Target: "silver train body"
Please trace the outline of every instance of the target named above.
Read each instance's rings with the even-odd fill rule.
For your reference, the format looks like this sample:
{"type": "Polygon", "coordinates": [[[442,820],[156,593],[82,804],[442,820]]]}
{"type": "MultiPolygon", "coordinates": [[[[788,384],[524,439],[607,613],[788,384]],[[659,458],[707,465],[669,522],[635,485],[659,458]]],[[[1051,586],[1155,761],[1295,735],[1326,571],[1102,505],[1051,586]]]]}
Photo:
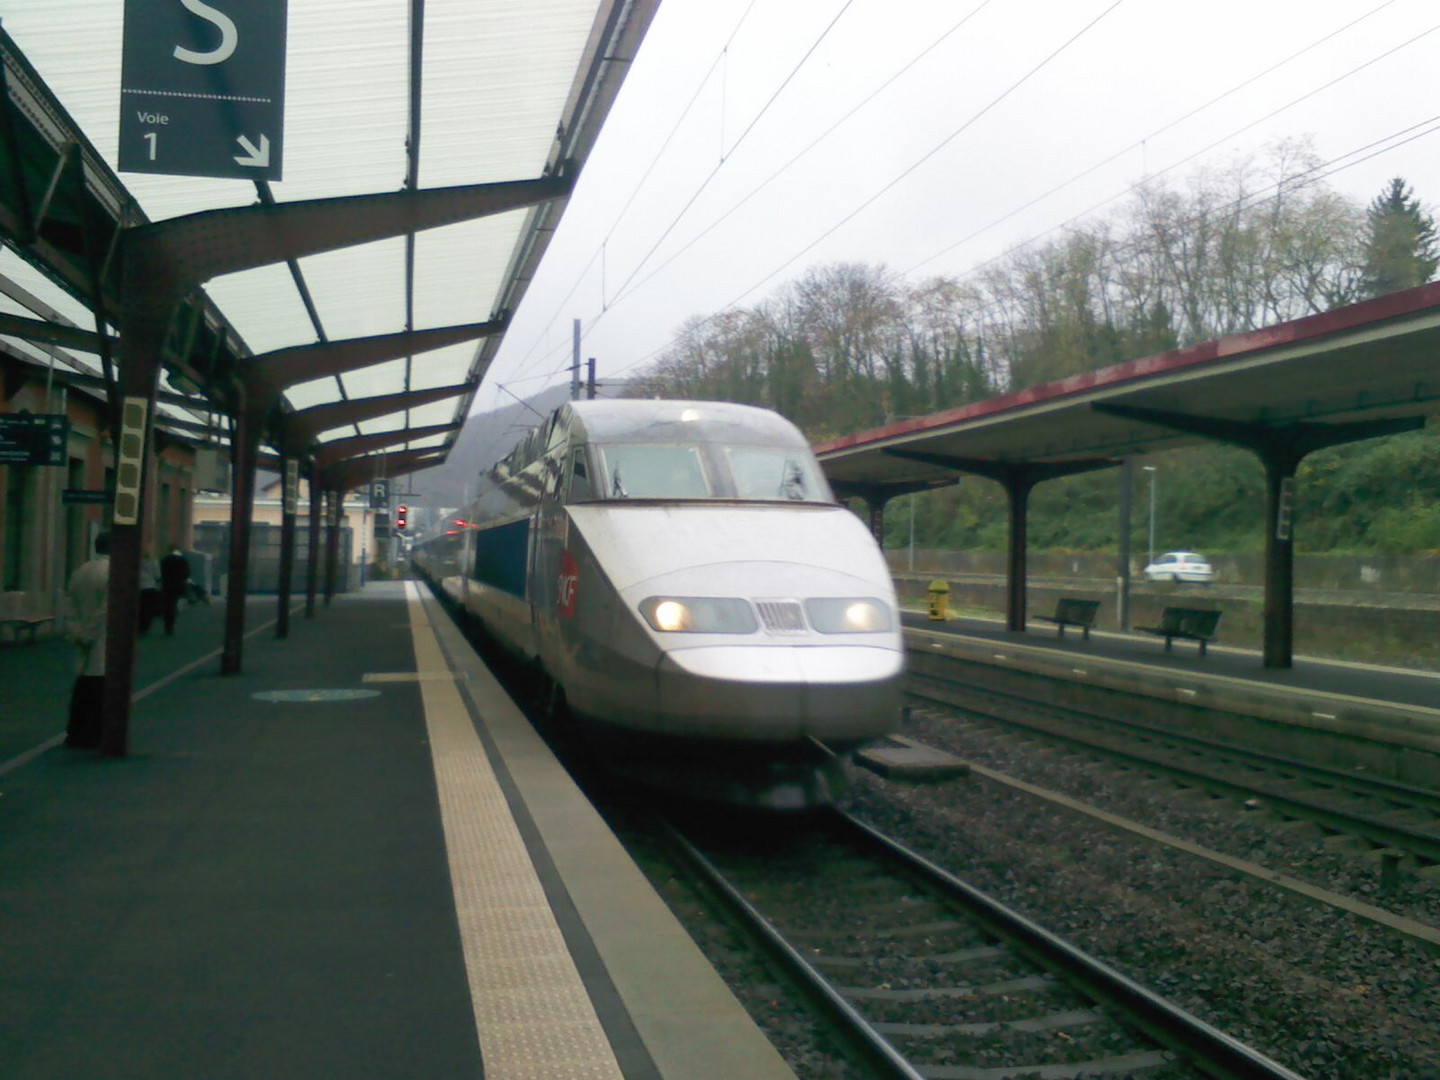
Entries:
{"type": "Polygon", "coordinates": [[[415,548],[418,569],[506,648],[535,665],[563,691],[569,714],[596,731],[772,757],[815,740],[842,750],[893,732],[900,710],[903,646],[891,575],[873,538],[860,519],[835,502],[801,432],[774,412],[732,403],[595,399],[562,406],[483,477],[477,500],[415,548]]]}

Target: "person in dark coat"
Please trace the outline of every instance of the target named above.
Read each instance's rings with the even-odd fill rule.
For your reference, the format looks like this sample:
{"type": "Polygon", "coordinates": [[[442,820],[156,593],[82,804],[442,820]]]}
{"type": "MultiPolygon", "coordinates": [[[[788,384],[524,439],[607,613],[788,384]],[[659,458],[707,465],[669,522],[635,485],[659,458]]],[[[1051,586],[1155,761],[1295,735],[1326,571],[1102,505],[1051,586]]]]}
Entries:
{"type": "Polygon", "coordinates": [[[140,570],[140,584],[141,588],[138,631],[141,636],[146,635],[156,615],[161,613],[163,606],[159,564],[148,547],[142,555],[140,570]]]}
{"type": "Polygon", "coordinates": [[[185,593],[190,574],[189,563],[178,547],[172,545],[171,551],[160,561],[160,572],[162,589],[164,626],[166,636],[173,636],[179,600],[185,593]]]}

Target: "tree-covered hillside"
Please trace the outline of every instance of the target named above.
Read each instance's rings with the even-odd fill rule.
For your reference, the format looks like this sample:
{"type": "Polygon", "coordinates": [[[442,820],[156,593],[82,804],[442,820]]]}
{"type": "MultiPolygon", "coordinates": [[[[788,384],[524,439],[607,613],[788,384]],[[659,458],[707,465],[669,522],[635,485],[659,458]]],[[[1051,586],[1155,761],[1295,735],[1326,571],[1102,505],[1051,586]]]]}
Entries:
{"type": "MultiPolygon", "coordinates": [[[[1114,215],[1071,228],[1057,239],[1021,247],[962,276],[906,281],[881,266],[841,263],[813,267],[761,304],[691,319],[657,363],[633,383],[637,394],[726,399],[769,406],[792,418],[816,441],[957,406],[1128,360],[1312,314],[1430,280],[1438,265],[1433,219],[1398,177],[1365,208],[1339,195],[1320,177],[1318,160],[1305,144],[1286,143],[1265,160],[1197,173],[1184,186],[1145,185],[1114,215]]],[[[1305,459],[1299,473],[1297,543],[1301,551],[1440,551],[1440,433],[1430,430],[1331,449],[1305,459]]],[[[1194,547],[1215,552],[1255,550],[1260,544],[1264,478],[1254,456],[1228,447],[1207,446],[1144,457],[1154,473],[1136,470],[1132,545],[1142,553],[1148,545],[1149,484],[1155,477],[1156,548],[1194,547]]],[[[1031,498],[1030,541],[1039,548],[1112,551],[1116,546],[1118,470],[1042,484],[1031,498]]],[[[1004,545],[1006,515],[998,486],[967,476],[957,486],[914,498],[916,541],[919,546],[998,549],[1004,545]]],[[[887,508],[887,545],[908,543],[911,511],[904,497],[887,508]]]]}

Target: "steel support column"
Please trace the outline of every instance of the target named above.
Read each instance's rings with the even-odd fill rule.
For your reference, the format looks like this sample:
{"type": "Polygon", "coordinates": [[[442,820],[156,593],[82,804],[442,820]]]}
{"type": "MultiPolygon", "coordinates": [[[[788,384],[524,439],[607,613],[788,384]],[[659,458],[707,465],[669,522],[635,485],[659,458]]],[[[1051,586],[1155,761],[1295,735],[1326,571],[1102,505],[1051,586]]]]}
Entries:
{"type": "Polygon", "coordinates": [[[343,516],[344,491],[331,488],[329,492],[329,503],[326,515],[327,523],[325,581],[324,602],[327,607],[331,604],[336,590],[336,581],[338,570],[340,523],[343,516]]]}
{"type": "Polygon", "coordinates": [[[298,460],[288,452],[284,460],[282,479],[282,503],[281,544],[277,591],[276,639],[288,638],[294,555],[297,527],[298,460]]]}
{"type": "Polygon", "coordinates": [[[1028,498],[1036,480],[1026,469],[1016,469],[1000,480],[1007,495],[1008,511],[1007,582],[1007,631],[1022,633],[1026,630],[1028,498]]]}
{"type": "Polygon", "coordinates": [[[265,422],[275,398],[254,386],[246,386],[242,406],[237,415],[233,443],[235,463],[231,510],[230,549],[224,637],[221,660],[221,675],[231,675],[240,673],[243,648],[250,542],[258,453],[265,422]]]}
{"type": "Polygon", "coordinates": [[[117,497],[117,514],[109,529],[110,561],[107,607],[104,700],[100,750],[101,756],[117,758],[128,755],[128,732],[139,621],[140,579],[146,502],[155,400],[161,367],[161,335],[150,335],[132,328],[126,337],[118,375],[122,401],[145,401],[143,433],[137,436],[116,434],[118,474],[131,467],[121,463],[121,458],[138,456],[134,522],[122,522],[117,497]],[[124,446],[135,439],[139,446],[124,446]]]}
{"type": "Polygon", "coordinates": [[[320,556],[320,546],[323,515],[323,494],[318,471],[312,467],[309,478],[309,508],[307,542],[307,561],[305,619],[315,618],[320,556]]]}
{"type": "Polygon", "coordinates": [[[1292,489],[1298,465],[1309,453],[1331,446],[1423,428],[1423,416],[1336,424],[1306,421],[1258,422],[1213,418],[1131,406],[1095,404],[1095,410],[1244,447],[1259,456],[1266,475],[1265,605],[1263,639],[1263,666],[1268,669],[1293,667],[1294,570],[1292,489]]]}
{"type": "Polygon", "coordinates": [[[1272,451],[1260,453],[1266,477],[1263,666],[1267,668],[1289,668],[1293,666],[1294,599],[1294,554],[1292,508],[1293,483],[1300,459],[1298,455],[1272,451]]]}
{"type": "Polygon", "coordinates": [[[1000,483],[1007,493],[1009,528],[1007,559],[1007,630],[1021,633],[1026,629],[1027,555],[1026,533],[1028,518],[1028,500],[1031,489],[1039,482],[1115,466],[1118,462],[1111,459],[1080,459],[1058,462],[1021,462],[968,458],[895,448],[884,451],[889,456],[987,477],[1000,483]]]}
{"type": "Polygon", "coordinates": [[[884,537],[884,522],[885,508],[888,502],[888,497],[872,492],[865,497],[868,514],[868,522],[870,530],[875,539],[877,544],[883,551],[884,537]]]}
{"type": "Polygon", "coordinates": [[[1126,457],[1122,465],[1119,504],[1117,578],[1117,627],[1123,631],[1129,631],[1131,624],[1131,534],[1134,464],[1134,458],[1126,457]]]}
{"type": "Polygon", "coordinates": [[[117,376],[120,410],[111,416],[111,436],[116,448],[117,492],[110,534],[110,562],[106,620],[105,678],[100,753],[107,758],[127,756],[140,597],[139,578],[144,528],[147,479],[156,399],[169,321],[183,291],[159,256],[146,228],[129,231],[121,248],[120,324],[123,339],[117,376]]]}

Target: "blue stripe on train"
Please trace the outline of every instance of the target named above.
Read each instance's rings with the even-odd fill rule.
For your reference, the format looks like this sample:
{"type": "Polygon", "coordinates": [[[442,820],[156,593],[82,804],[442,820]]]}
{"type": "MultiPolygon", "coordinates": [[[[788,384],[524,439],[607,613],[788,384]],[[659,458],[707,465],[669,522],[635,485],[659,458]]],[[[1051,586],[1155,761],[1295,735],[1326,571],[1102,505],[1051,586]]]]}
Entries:
{"type": "Polygon", "coordinates": [[[478,581],[521,598],[525,595],[526,570],[530,522],[527,517],[516,521],[482,530],[475,534],[476,553],[474,575],[478,581]]]}

